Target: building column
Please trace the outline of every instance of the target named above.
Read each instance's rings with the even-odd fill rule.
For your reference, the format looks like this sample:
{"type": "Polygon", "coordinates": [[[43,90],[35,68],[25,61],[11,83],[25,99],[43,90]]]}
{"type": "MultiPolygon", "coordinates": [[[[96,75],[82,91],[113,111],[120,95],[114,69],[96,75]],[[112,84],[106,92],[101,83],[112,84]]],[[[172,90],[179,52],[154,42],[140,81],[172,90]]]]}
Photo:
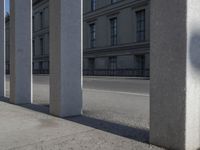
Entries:
{"type": "Polygon", "coordinates": [[[18,104],[22,104],[31,103],[32,99],[32,0],[10,0],[10,44],[11,48],[10,57],[10,101],[12,103],[18,104]]]}
{"type": "Polygon", "coordinates": [[[151,64],[150,109],[150,143],[170,149],[185,150],[194,150],[200,148],[200,17],[200,0],[172,0],[174,1],[151,0],[151,55],[151,64]]]}
{"type": "Polygon", "coordinates": [[[4,97],[5,95],[6,88],[5,85],[5,2],[4,0],[0,0],[0,97],[4,97]]]}
{"type": "Polygon", "coordinates": [[[82,42],[81,38],[82,28],[82,19],[81,15],[82,9],[82,0],[50,0],[50,113],[57,116],[63,117],[80,115],[82,108],[82,42]]]}

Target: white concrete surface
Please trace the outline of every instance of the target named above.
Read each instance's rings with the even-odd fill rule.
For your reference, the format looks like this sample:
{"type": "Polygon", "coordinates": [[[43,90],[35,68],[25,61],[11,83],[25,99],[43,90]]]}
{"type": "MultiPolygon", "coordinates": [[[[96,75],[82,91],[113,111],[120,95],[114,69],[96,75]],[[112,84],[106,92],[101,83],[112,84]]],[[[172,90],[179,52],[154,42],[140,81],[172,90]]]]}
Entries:
{"type": "Polygon", "coordinates": [[[60,117],[80,115],[82,110],[82,76],[81,78],[82,70],[82,52],[81,29],[82,19],[81,14],[82,8],[82,1],[78,0],[50,0],[50,52],[50,112],[55,115],[60,117]]]}
{"type": "MultiPolygon", "coordinates": [[[[39,112],[43,112],[48,113],[49,93],[49,76],[33,76],[33,105],[22,105],[23,107],[12,105],[6,103],[0,102],[0,112],[1,114],[0,119],[2,122],[0,125],[0,146],[2,150],[10,148],[11,149],[23,150],[32,149],[56,150],[57,149],[61,150],[72,149],[88,150],[92,149],[97,150],[143,150],[161,150],[157,147],[148,145],[149,137],[149,96],[143,96],[143,92],[146,92],[146,88],[142,91],[137,91],[136,87],[140,87],[140,90],[145,86],[149,86],[149,81],[145,81],[129,79],[115,79],[105,84],[107,78],[99,80],[99,76],[96,82],[94,78],[84,79],[83,102],[83,115],[79,117],[67,117],[66,120],[53,117],[39,112]],[[88,126],[93,131],[85,131],[85,126],[88,126]],[[111,87],[119,86],[124,85],[116,89],[111,87]],[[102,90],[104,84],[105,88],[102,90]],[[73,126],[77,127],[75,130],[73,126]]],[[[9,96],[9,76],[7,76],[7,96],[9,96]]]]}
{"type": "Polygon", "coordinates": [[[32,0],[11,0],[10,3],[10,34],[11,32],[10,39],[10,75],[11,80],[10,85],[11,88],[10,93],[10,102],[17,104],[30,103],[31,103],[32,99],[32,0]]]}
{"type": "Polygon", "coordinates": [[[5,2],[4,0],[0,0],[0,97],[4,97],[5,95],[5,88],[6,90],[5,83],[5,2]]]}
{"type": "MultiPolygon", "coordinates": [[[[162,150],[161,148],[150,145],[142,142],[136,137],[131,138],[127,138],[111,133],[106,130],[109,126],[104,127],[106,123],[96,120],[89,120],[88,125],[84,125],[84,117],[81,117],[83,121],[76,121],[80,118],[68,118],[64,119],[53,117],[53,116],[28,109],[28,105],[23,105],[23,107],[10,104],[0,101],[0,121],[1,119],[0,128],[0,149],[3,150],[67,150],[125,150],[162,150]],[[90,128],[89,124],[96,124],[105,128],[105,131],[101,129],[97,129],[96,126],[90,128]]],[[[122,128],[117,128],[114,130],[119,130],[122,128]]]]}
{"type": "Polygon", "coordinates": [[[150,142],[153,144],[168,148],[168,149],[187,150],[195,150],[200,148],[200,91],[200,49],[199,51],[200,43],[200,18],[199,20],[200,12],[200,0],[175,0],[171,1],[151,0],[151,70],[150,103],[150,142]]]}

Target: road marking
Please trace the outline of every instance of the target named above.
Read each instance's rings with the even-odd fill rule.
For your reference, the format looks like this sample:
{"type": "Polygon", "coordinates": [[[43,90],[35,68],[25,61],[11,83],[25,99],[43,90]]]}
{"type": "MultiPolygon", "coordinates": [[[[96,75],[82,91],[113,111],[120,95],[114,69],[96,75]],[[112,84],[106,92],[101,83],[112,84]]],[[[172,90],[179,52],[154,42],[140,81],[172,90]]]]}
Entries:
{"type": "Polygon", "coordinates": [[[118,91],[104,90],[90,89],[82,89],[86,91],[100,92],[111,93],[122,94],[126,94],[138,96],[142,96],[149,97],[149,94],[139,93],[125,92],[118,91]]]}

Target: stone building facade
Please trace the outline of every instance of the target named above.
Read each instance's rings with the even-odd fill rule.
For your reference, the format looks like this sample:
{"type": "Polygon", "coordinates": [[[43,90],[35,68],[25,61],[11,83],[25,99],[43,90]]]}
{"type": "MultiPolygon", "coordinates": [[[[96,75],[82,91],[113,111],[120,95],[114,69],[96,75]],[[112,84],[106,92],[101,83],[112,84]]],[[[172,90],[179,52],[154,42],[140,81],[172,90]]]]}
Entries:
{"type": "MultiPolygon", "coordinates": [[[[84,75],[96,75],[119,76],[149,76],[149,43],[150,27],[149,22],[150,9],[149,0],[83,0],[83,49],[83,70],[84,75]]],[[[33,0],[33,73],[49,73],[49,0],[33,0]]],[[[9,61],[7,61],[7,69],[9,65],[9,61]]]]}
{"type": "Polygon", "coordinates": [[[8,13],[6,16],[6,73],[8,74],[11,72],[9,71],[10,65],[10,60],[9,62],[10,58],[10,41],[9,43],[10,39],[10,18],[8,13]]]}
{"type": "Polygon", "coordinates": [[[38,73],[45,74],[49,72],[49,4],[48,0],[33,0],[33,71],[34,73],[38,73]]]}
{"type": "Polygon", "coordinates": [[[149,35],[150,27],[149,22],[150,9],[149,0],[84,0],[84,55],[84,73],[88,75],[107,75],[130,76],[149,76],[149,35]]]}

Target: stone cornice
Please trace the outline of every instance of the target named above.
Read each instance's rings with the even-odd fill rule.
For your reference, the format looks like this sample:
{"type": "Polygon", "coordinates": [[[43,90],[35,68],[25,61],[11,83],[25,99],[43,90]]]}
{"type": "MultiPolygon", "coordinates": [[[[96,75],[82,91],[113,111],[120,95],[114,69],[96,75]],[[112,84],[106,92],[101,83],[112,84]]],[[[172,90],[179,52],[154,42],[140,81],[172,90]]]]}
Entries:
{"type": "Polygon", "coordinates": [[[98,9],[92,12],[91,11],[89,12],[84,13],[84,21],[86,21],[86,22],[92,19],[94,19],[100,16],[107,15],[108,15],[119,12],[122,9],[126,8],[131,7],[131,8],[138,7],[142,6],[147,5],[149,4],[149,0],[137,0],[131,1],[133,2],[122,0],[124,1],[117,2],[119,3],[109,5],[98,9]]]}
{"type": "Polygon", "coordinates": [[[149,52],[150,47],[150,43],[148,42],[143,42],[141,43],[129,43],[116,46],[111,46],[99,48],[91,49],[84,49],[84,54],[97,54],[97,53],[99,54],[104,53],[102,54],[111,53],[120,53],[127,54],[134,53],[149,52]]]}

